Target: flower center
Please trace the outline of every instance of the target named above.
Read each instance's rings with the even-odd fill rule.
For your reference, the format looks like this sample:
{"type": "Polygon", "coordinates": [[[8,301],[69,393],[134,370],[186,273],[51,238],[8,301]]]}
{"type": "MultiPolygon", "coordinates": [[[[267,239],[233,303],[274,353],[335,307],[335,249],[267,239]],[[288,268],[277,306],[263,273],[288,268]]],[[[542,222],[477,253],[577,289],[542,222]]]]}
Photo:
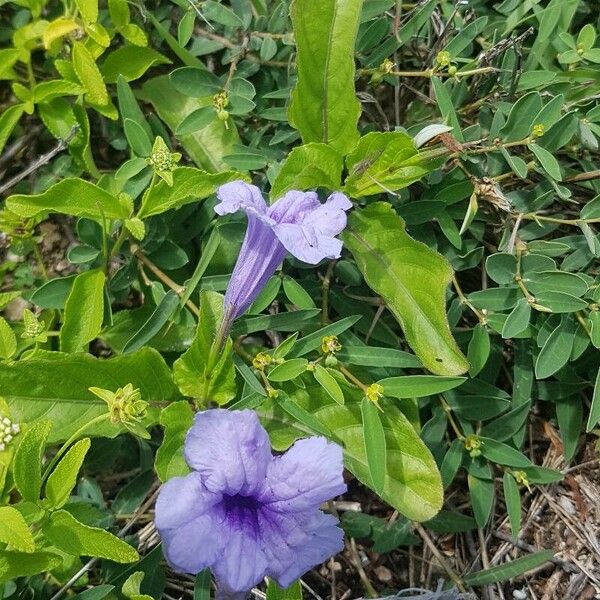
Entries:
{"type": "Polygon", "coordinates": [[[223,507],[225,511],[227,519],[234,527],[248,531],[254,531],[257,535],[259,531],[259,513],[263,503],[251,496],[238,495],[227,495],[223,496],[223,507]]]}

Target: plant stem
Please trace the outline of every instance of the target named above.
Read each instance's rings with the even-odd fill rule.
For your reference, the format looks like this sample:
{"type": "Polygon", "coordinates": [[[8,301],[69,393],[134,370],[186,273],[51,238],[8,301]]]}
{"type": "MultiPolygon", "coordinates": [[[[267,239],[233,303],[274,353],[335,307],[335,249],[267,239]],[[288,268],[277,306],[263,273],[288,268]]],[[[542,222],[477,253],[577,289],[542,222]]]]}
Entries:
{"type": "Polygon", "coordinates": [[[333,276],[333,272],[337,261],[333,259],[329,264],[325,275],[322,280],[322,303],[321,324],[324,326],[328,324],[329,322],[328,306],[330,285],[333,276]]]}
{"type": "Polygon", "coordinates": [[[420,523],[414,523],[414,527],[430,550],[439,562],[457,588],[462,592],[466,592],[466,588],[463,582],[456,572],[452,569],[433,541],[420,523]]]}
{"type": "Polygon", "coordinates": [[[65,441],[56,454],[45,468],[42,478],[42,483],[46,481],[53,469],[72,444],[87,430],[93,426],[108,420],[110,416],[108,411],[97,416],[83,425],[77,430],[65,441]]]}
{"type": "Polygon", "coordinates": [[[488,322],[484,314],[472,305],[472,304],[464,294],[460,286],[455,273],[453,271],[452,278],[452,282],[460,302],[462,304],[468,307],[477,317],[480,323],[484,325],[488,322]]]}
{"type": "MultiPolygon", "coordinates": [[[[179,296],[182,297],[185,292],[185,288],[176,283],[149,259],[141,251],[138,246],[132,246],[132,254],[157,277],[161,281],[171,289],[179,296]]],[[[185,304],[191,310],[194,315],[199,316],[200,312],[198,307],[190,300],[188,299],[185,304]]]]}
{"type": "Polygon", "coordinates": [[[366,393],[368,386],[366,385],[357,378],[343,365],[339,365],[338,368],[347,378],[364,392],[366,393]]]}

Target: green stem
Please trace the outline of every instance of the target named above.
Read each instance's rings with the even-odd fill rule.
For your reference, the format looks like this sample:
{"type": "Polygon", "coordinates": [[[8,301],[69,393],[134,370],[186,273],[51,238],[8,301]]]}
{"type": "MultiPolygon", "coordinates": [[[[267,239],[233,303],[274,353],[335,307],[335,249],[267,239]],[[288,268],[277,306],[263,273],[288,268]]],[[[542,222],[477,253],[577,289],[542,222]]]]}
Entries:
{"type": "Polygon", "coordinates": [[[46,481],[53,469],[72,444],[87,430],[93,426],[108,420],[110,416],[108,412],[99,415],[83,425],[66,440],[45,469],[42,478],[42,483],[46,481]]]}

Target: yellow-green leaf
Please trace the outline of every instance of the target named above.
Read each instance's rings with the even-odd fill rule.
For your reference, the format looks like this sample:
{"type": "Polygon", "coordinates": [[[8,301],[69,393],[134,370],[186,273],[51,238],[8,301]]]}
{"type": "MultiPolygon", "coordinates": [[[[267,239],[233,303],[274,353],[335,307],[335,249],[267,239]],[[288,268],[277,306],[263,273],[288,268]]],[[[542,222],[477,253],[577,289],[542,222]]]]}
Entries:
{"type": "Polygon", "coordinates": [[[52,513],[48,521],[43,527],[43,531],[47,539],[56,547],[66,553],[77,556],[88,556],[104,558],[120,563],[131,563],[139,560],[138,552],[130,545],[103,529],[87,526],[80,522],[66,510],[59,510],[52,513]]]}
{"type": "Polygon", "coordinates": [[[85,46],[80,42],[74,42],[72,52],[72,57],[73,67],[77,76],[85,88],[87,100],[93,104],[102,106],[108,104],[109,100],[108,92],[102,76],[93,56],[85,46]]]}

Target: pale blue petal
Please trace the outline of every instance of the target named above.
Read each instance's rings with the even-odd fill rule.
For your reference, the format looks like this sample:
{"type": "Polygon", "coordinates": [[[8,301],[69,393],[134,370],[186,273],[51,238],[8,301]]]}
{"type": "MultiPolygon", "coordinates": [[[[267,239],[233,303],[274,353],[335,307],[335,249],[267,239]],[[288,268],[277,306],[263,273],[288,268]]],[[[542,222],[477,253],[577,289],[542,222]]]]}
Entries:
{"type": "Polygon", "coordinates": [[[282,587],[287,587],[311,569],[319,565],[332,556],[343,550],[343,531],[339,528],[337,519],[320,511],[314,511],[306,514],[301,513],[294,515],[279,515],[279,521],[275,517],[270,520],[271,526],[266,526],[263,531],[263,543],[268,550],[269,558],[268,575],[276,579],[282,587]]]}
{"type": "Polygon", "coordinates": [[[347,487],[343,479],[343,451],[339,445],[329,442],[324,437],[312,437],[298,441],[284,454],[273,459],[268,468],[265,488],[260,498],[270,510],[282,512],[302,512],[313,509],[317,510],[320,504],[344,493],[347,487]]]}
{"type": "Polygon", "coordinates": [[[186,437],[184,453],[188,465],[201,474],[205,487],[211,491],[229,495],[239,495],[249,496],[262,490],[267,469],[272,457],[269,439],[256,414],[251,410],[233,411],[218,409],[196,413],[194,423],[186,437]]]}
{"type": "Polygon", "coordinates": [[[267,210],[267,206],[261,192],[258,187],[241,181],[234,181],[218,187],[217,196],[220,201],[214,208],[215,212],[219,215],[229,214],[242,210],[249,214],[264,215],[267,210]]]}
{"type": "Polygon", "coordinates": [[[321,205],[315,192],[304,192],[293,190],[288,192],[269,207],[268,212],[269,217],[276,223],[298,223],[302,221],[306,215],[320,207],[321,205]]]}

